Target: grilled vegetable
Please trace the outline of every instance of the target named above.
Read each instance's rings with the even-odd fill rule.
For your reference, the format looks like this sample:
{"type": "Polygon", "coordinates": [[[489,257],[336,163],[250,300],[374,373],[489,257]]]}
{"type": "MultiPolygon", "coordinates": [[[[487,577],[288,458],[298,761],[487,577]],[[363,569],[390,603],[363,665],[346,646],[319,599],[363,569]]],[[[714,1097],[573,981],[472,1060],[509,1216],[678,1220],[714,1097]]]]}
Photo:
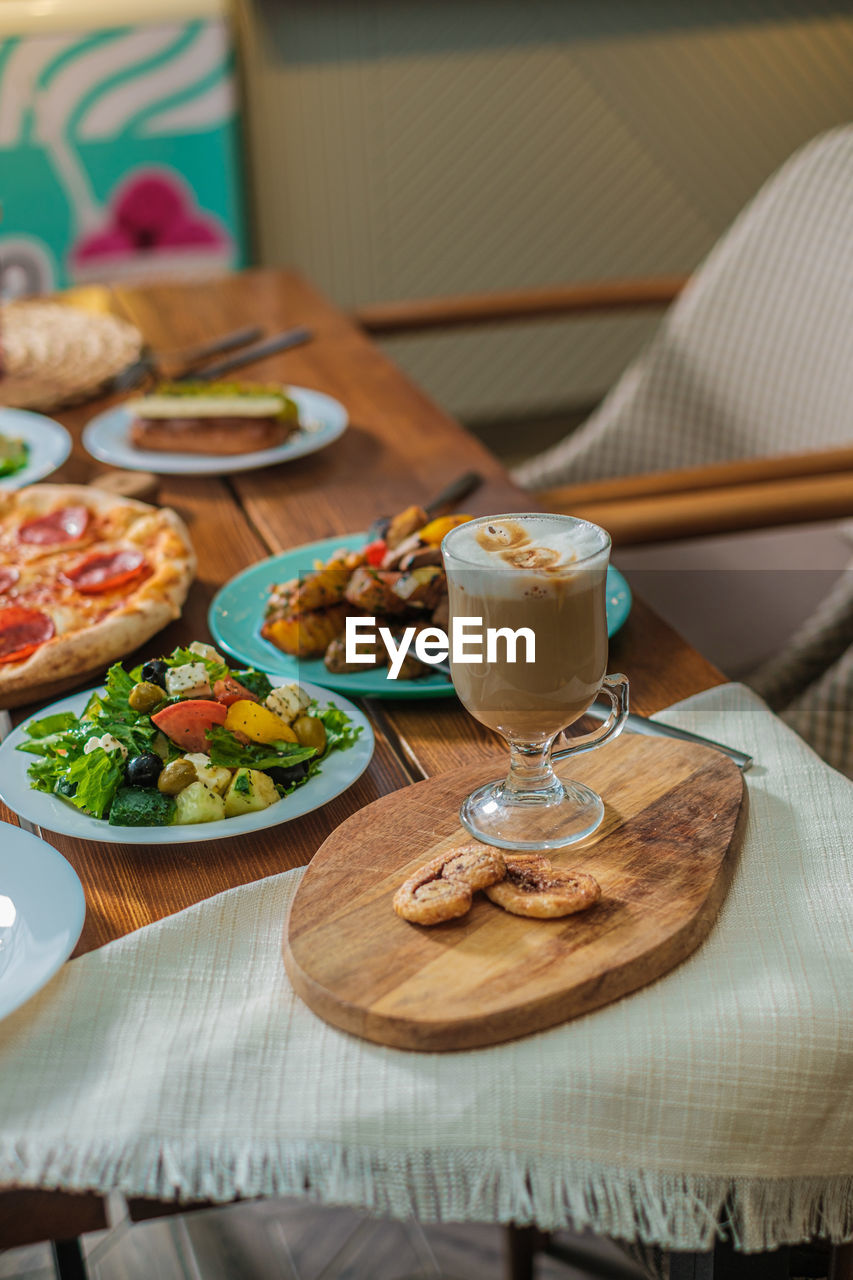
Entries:
{"type": "Polygon", "coordinates": [[[343,599],[346,588],[353,570],[364,563],[364,553],[341,550],[334,553],[328,563],[322,568],[304,578],[298,585],[292,595],[289,607],[295,612],[309,612],[338,604],[343,599]]]}
{"type": "Polygon", "coordinates": [[[378,636],[372,646],[362,641],[359,645],[359,653],[372,656],[370,663],[347,663],[346,658],[346,649],[344,637],[336,637],[329,645],[324,656],[324,662],[327,669],[334,674],[351,673],[368,670],[385,665],[387,661],[387,652],[378,636]]]}
{"type": "Polygon", "coordinates": [[[421,529],[428,521],[427,513],[423,508],[416,506],[410,506],[394,517],[391,521],[385,537],[388,547],[392,549],[399,545],[405,538],[421,529]]]}
{"type": "Polygon", "coordinates": [[[440,547],[422,546],[405,554],[399,559],[398,566],[403,571],[429,566],[437,566],[441,567],[443,563],[440,547]]]}
{"type": "Polygon", "coordinates": [[[438,548],[446,534],[459,525],[467,522],[473,517],[463,514],[456,514],[435,518],[418,531],[421,542],[438,548]]]}
{"type": "Polygon", "coordinates": [[[283,651],[293,656],[302,658],[317,657],[322,655],[328,645],[344,628],[347,608],[339,605],[323,611],[285,616],[267,621],[262,628],[262,635],[283,651]]]}
{"type": "Polygon", "coordinates": [[[394,587],[395,594],[407,605],[431,610],[435,608],[445,591],[445,577],[443,569],[437,566],[423,566],[400,575],[394,587]]]}
{"type": "Polygon", "coordinates": [[[369,543],[365,548],[364,554],[366,565],[373,567],[381,567],[387,551],[387,544],[383,538],[379,538],[369,543]]]}
{"type": "Polygon", "coordinates": [[[400,576],[398,573],[362,567],[354,571],[346,591],[346,598],[349,603],[371,615],[382,614],[395,614],[403,611],[405,604],[395,592],[394,588],[400,576]]]}

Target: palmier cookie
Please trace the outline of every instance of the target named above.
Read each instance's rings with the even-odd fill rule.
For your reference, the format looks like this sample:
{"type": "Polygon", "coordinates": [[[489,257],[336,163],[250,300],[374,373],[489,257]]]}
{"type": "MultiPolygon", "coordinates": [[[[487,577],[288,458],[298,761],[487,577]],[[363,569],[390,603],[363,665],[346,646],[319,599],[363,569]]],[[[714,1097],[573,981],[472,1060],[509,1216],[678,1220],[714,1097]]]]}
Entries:
{"type": "Polygon", "coordinates": [[[591,875],[575,870],[554,867],[548,860],[538,855],[530,857],[512,855],[506,858],[507,873],[503,880],[487,888],[486,893],[491,900],[512,914],[538,918],[556,918],[583,911],[594,905],[601,897],[600,885],[591,875]]]}
{"type": "Polygon", "coordinates": [[[394,910],[401,917],[413,923],[431,925],[462,916],[470,909],[474,892],[495,883],[505,875],[504,857],[497,850],[485,845],[472,844],[457,848],[435,858],[419,868],[395,893],[393,901],[394,910]]]}

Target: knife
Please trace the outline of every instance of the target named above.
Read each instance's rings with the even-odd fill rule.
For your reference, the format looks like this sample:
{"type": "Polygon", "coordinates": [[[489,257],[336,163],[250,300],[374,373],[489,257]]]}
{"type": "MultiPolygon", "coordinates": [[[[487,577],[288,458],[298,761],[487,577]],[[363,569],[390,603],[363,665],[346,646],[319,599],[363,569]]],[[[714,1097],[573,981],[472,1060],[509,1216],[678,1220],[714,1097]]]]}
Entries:
{"type": "Polygon", "coordinates": [[[189,378],[195,381],[211,381],[235,369],[303,344],[313,339],[313,334],[308,328],[300,327],[286,331],[245,348],[221,360],[181,377],[177,381],[183,381],[189,378]]]}
{"type": "MultiPolygon", "coordinates": [[[[196,364],[212,357],[258,341],[264,332],[260,327],[252,326],[229,332],[210,341],[185,350],[183,354],[182,367],[177,376],[187,377],[196,364]]],[[[129,365],[113,379],[111,389],[115,392],[131,390],[151,375],[170,380],[169,375],[162,368],[163,355],[146,348],[138,360],[129,365]]]]}
{"type": "MultiPolygon", "coordinates": [[[[650,736],[668,737],[712,748],[729,756],[743,772],[747,771],[753,764],[753,757],[737,749],[692,733],[634,713],[629,713],[625,722],[625,727],[632,731],[650,736]]],[[[611,708],[593,703],[584,714],[602,722],[610,718],[611,708]]]]}

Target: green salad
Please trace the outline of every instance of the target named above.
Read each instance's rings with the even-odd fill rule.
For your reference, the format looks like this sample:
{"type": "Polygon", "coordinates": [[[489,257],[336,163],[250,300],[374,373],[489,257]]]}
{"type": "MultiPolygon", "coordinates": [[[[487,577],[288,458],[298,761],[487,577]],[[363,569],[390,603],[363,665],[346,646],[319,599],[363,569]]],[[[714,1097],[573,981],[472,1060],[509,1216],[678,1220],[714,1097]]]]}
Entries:
{"type": "Polygon", "coordinates": [[[294,681],[275,688],[266,675],[255,670],[231,670],[214,648],[200,641],[127,671],[119,662],[108,669],[104,690],[93,694],[81,716],[66,710],[27,724],[27,739],[16,748],[35,757],[27,772],[34,788],[57,796],[91,816],[114,825],[141,827],[210,822],[263,810],[279,802],[317,773],[331,752],[352,747],[361,731],[334,703],[323,708],[294,681]]]}
{"type": "Polygon", "coordinates": [[[26,466],[29,458],[29,447],[25,441],[0,434],[0,479],[16,474],[26,466]]]}

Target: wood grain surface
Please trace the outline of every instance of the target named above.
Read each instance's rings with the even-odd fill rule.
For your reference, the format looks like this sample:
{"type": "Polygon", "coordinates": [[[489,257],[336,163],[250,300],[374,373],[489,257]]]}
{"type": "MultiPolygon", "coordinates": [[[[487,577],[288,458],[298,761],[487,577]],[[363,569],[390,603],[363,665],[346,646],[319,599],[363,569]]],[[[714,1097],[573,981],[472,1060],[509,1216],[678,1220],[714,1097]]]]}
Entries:
{"type": "Polygon", "coordinates": [[[517,1038],[597,1008],[658,978],[693,951],[710,929],[729,881],[744,790],[741,771],[722,754],[690,744],[625,734],[615,742],[580,759],[560,763],[558,770],[595,788],[605,799],[605,818],[598,832],[584,843],[548,856],[556,866],[576,868],[596,876],[603,898],[587,912],[545,921],[511,915],[478,893],[467,916],[429,927],[411,925],[393,913],[392,894],[418,866],[471,840],[458,824],[458,807],[470,789],[499,774],[505,760],[433,778],[378,801],[349,819],[328,838],[307,870],[291,908],[282,944],[286,969],[296,991],[317,1014],[342,1029],[376,1042],[409,1049],[440,1050],[467,1049],[517,1038]]]}
{"type": "MultiPolygon", "coordinates": [[[[73,304],[96,311],[111,311],[138,324],[147,343],[157,350],[173,350],[250,323],[263,325],[268,333],[304,324],[316,335],[310,344],[245,369],[246,378],[280,380],[329,392],[346,405],[353,423],[339,445],[288,464],[236,477],[159,477],[157,502],[174,507],[188,523],[200,566],[181,619],[156,638],[163,651],[191,638],[210,639],[205,616],[213,595],[230,577],[269,554],[324,536],[365,528],[375,516],[430,497],[458,473],[475,468],[484,475],[484,487],[465,504],[472,514],[529,509],[535,502],[516,487],[490,453],[420,392],[351,320],[292,272],[252,271],[199,284],[110,288],[92,285],[66,294],[73,304]]],[[[129,847],[98,845],[47,834],[79,873],[87,898],[87,917],[76,955],[233,886],[307,862],[337,825],[373,801],[406,786],[412,779],[468,766],[494,755],[496,741],[450,699],[440,702],[367,704],[377,735],[377,751],[368,770],[354,787],[319,812],[249,837],[191,846],[129,847]]],[[[646,714],[722,681],[720,673],[636,600],[630,620],[612,647],[611,668],[629,671],[633,707],[646,714]]],[[[0,1216],[0,1245],[93,1229],[91,1197],[14,1193],[15,1230],[0,1216]]],[[[121,398],[107,396],[54,415],[71,431],[73,454],[52,480],[89,484],[105,469],[84,452],[79,440],[86,421],[121,398]]],[[[42,707],[40,703],[16,712],[16,721],[42,707]]],[[[0,818],[16,823],[16,816],[0,806],[0,818]]],[[[11,1201],[0,1196],[0,1215],[11,1201]]]]}

